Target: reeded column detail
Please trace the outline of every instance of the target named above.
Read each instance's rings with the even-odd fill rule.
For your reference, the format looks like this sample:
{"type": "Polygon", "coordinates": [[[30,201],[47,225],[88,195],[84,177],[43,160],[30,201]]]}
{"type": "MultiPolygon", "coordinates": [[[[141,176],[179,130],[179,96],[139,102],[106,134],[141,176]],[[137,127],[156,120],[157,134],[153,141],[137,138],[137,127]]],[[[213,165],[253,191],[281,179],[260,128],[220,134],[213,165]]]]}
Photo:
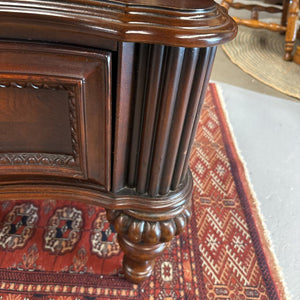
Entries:
{"type": "Polygon", "coordinates": [[[134,103],[131,118],[132,122],[130,136],[130,144],[128,161],[127,186],[136,190],[137,194],[146,194],[154,197],[167,194],[179,188],[187,173],[188,161],[194,136],[199,119],[200,111],[209,77],[211,64],[215,54],[215,47],[207,48],[185,48],[143,44],[136,44],[135,51],[135,81],[132,88],[133,92],[132,101],[134,103]]]}
{"type": "MultiPolygon", "coordinates": [[[[107,209],[107,218],[115,226],[120,246],[124,253],[123,267],[126,278],[132,282],[139,283],[150,276],[154,265],[155,258],[161,254],[169,241],[184,230],[190,218],[190,199],[192,192],[192,177],[188,169],[189,159],[211,70],[211,66],[215,55],[216,47],[200,48],[189,48],[142,44],[134,44],[130,49],[131,64],[128,68],[131,80],[131,85],[126,84],[127,98],[130,103],[130,113],[124,126],[117,122],[121,133],[118,135],[127,137],[127,141],[122,150],[119,146],[115,148],[115,156],[122,161],[125,171],[120,179],[113,184],[113,192],[132,198],[131,202],[138,197],[139,201],[136,206],[129,206],[124,202],[124,209],[107,209]],[[151,209],[155,206],[156,210],[151,209]]],[[[127,82],[126,77],[120,77],[118,88],[127,82]]],[[[117,107],[124,107],[123,97],[119,100],[117,107]]],[[[126,65],[126,61],[122,61],[122,65],[126,65]]]]}

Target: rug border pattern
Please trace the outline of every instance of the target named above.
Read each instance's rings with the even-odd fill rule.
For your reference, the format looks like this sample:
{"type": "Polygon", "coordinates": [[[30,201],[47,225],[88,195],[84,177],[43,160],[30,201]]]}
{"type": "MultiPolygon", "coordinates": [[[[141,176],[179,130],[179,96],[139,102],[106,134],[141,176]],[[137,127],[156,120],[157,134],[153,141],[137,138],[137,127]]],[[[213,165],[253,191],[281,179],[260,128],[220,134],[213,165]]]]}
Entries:
{"type": "MultiPolygon", "coordinates": [[[[225,105],[222,101],[222,94],[217,85],[212,82],[209,87],[214,99],[214,103],[219,116],[219,120],[223,128],[222,137],[231,168],[233,177],[249,229],[253,244],[268,294],[271,300],[277,300],[288,299],[283,281],[280,276],[278,267],[263,225],[256,200],[249,180],[247,177],[247,171],[239,154],[225,109],[225,105]]],[[[126,281],[116,282],[116,278],[108,275],[90,274],[72,274],[64,273],[60,275],[63,280],[63,284],[55,284],[56,275],[52,272],[36,272],[23,271],[22,276],[22,283],[16,279],[15,275],[17,271],[11,270],[9,281],[5,275],[5,270],[0,270],[0,291],[7,291],[13,293],[19,292],[21,294],[29,293],[42,295],[46,293],[57,292],[61,293],[65,296],[84,296],[95,296],[110,297],[106,299],[119,299],[118,297],[122,296],[139,297],[141,290],[141,286],[131,284],[126,281]],[[36,284],[30,281],[31,276],[39,277],[40,284],[36,284]],[[99,277],[106,287],[97,288],[96,283],[99,277]],[[119,288],[123,288],[128,290],[125,296],[119,288]],[[80,284],[83,282],[89,282],[89,285],[80,284]],[[71,282],[67,286],[66,282],[71,282]]],[[[198,293],[202,300],[207,299],[205,292],[205,283],[203,278],[202,264],[200,263],[195,265],[201,269],[192,271],[202,275],[202,279],[201,286],[198,287],[198,293]]],[[[190,240],[190,245],[195,253],[197,246],[190,240]]],[[[196,222],[192,217],[191,222],[196,222]]],[[[185,299],[190,299],[187,294],[185,299]]]]}
{"type": "Polygon", "coordinates": [[[222,98],[221,88],[213,82],[210,87],[216,101],[216,106],[224,132],[222,132],[225,148],[227,154],[231,165],[232,173],[245,215],[246,220],[249,226],[249,230],[253,244],[266,286],[270,299],[274,300],[289,299],[287,290],[279,268],[275,254],[272,250],[271,242],[268,237],[267,230],[263,222],[256,197],[251,187],[251,185],[247,170],[239,152],[237,143],[236,143],[230,123],[229,119],[226,113],[225,104],[222,98]]]}

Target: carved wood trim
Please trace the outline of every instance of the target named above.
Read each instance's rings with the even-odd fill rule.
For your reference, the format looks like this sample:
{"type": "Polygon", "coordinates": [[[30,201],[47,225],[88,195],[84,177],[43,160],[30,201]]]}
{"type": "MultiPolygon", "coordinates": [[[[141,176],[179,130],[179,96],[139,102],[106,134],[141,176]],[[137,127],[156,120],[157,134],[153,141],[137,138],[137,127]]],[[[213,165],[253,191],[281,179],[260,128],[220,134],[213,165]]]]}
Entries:
{"type": "Polygon", "coordinates": [[[63,166],[63,167],[67,166],[71,168],[75,168],[77,169],[74,158],[73,156],[63,155],[58,154],[36,153],[0,153],[0,166],[7,165],[15,166],[26,165],[52,166],[56,167],[63,166]]]}
{"type": "Polygon", "coordinates": [[[78,127],[77,109],[75,100],[76,84],[64,84],[56,82],[39,82],[22,80],[12,81],[9,79],[5,79],[1,78],[0,83],[0,88],[17,88],[21,89],[30,88],[35,90],[39,89],[60,90],[64,90],[68,92],[68,102],[70,123],[72,147],[73,155],[54,154],[44,153],[0,153],[0,166],[8,165],[13,166],[18,166],[22,165],[31,166],[48,166],[61,168],[62,167],[67,167],[78,171],[81,169],[80,162],[80,151],[78,127]]]}

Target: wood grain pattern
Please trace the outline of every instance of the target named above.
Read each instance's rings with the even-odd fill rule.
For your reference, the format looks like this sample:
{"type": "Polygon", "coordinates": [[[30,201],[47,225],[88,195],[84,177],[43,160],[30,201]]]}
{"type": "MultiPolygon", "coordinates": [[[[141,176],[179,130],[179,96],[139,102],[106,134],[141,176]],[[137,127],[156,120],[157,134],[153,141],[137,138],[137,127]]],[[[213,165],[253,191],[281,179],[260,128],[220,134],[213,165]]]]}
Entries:
{"type": "Polygon", "coordinates": [[[74,143],[78,144],[77,133],[74,122],[71,123],[74,132],[73,145],[71,136],[70,123],[65,116],[72,113],[73,108],[72,102],[73,92],[71,87],[67,88],[59,85],[50,88],[49,85],[45,84],[38,86],[31,82],[4,82],[1,77],[0,86],[0,151],[5,152],[9,151],[22,153],[23,152],[34,152],[32,151],[58,153],[72,155],[74,150],[75,153],[77,147],[74,143]],[[51,131],[51,135],[47,134],[51,131]]]}

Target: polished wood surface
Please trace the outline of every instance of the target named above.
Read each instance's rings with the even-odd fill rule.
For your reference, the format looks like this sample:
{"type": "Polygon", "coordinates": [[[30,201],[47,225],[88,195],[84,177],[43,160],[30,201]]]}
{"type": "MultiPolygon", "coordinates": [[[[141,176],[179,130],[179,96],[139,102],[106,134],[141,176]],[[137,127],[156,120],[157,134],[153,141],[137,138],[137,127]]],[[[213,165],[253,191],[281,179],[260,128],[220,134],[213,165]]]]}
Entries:
{"type": "MultiPolygon", "coordinates": [[[[172,6],[167,8],[169,2],[162,1],[102,1],[80,0],[65,1],[53,0],[44,1],[34,0],[13,0],[9,1],[0,1],[0,16],[1,20],[0,29],[2,37],[15,38],[19,37],[38,40],[45,40],[44,34],[45,29],[50,37],[51,41],[67,41],[73,43],[81,43],[80,38],[92,46],[93,42],[87,37],[92,35],[96,38],[126,42],[158,43],[171,46],[200,47],[213,46],[229,40],[236,34],[236,27],[232,20],[226,14],[222,8],[210,0],[202,1],[172,1],[172,6]],[[210,33],[206,33],[209,27],[210,33]]],[[[107,41],[105,43],[112,48],[116,47],[115,43],[107,41]]]]}
{"type": "Polygon", "coordinates": [[[160,0],[99,1],[87,0],[54,1],[20,0],[0,1],[0,117],[0,197],[1,201],[34,199],[45,200],[51,199],[79,201],[106,207],[108,220],[115,226],[121,248],[125,253],[123,265],[126,278],[133,282],[141,282],[150,276],[155,259],[165,248],[170,240],[184,229],[190,218],[190,199],[192,191],[192,175],[188,168],[189,157],[217,45],[233,38],[237,30],[236,25],[223,9],[212,1],[160,0]]]}
{"type": "Polygon", "coordinates": [[[0,89],[0,152],[17,152],[21,153],[30,152],[50,152],[62,154],[72,155],[72,144],[69,121],[65,117],[68,113],[68,92],[65,90],[59,90],[35,89],[33,86],[21,87],[19,78],[18,85],[14,82],[9,83],[7,87],[0,89]],[[17,120],[12,123],[12,119],[17,120]],[[47,134],[51,131],[51,135],[47,134]]]}

